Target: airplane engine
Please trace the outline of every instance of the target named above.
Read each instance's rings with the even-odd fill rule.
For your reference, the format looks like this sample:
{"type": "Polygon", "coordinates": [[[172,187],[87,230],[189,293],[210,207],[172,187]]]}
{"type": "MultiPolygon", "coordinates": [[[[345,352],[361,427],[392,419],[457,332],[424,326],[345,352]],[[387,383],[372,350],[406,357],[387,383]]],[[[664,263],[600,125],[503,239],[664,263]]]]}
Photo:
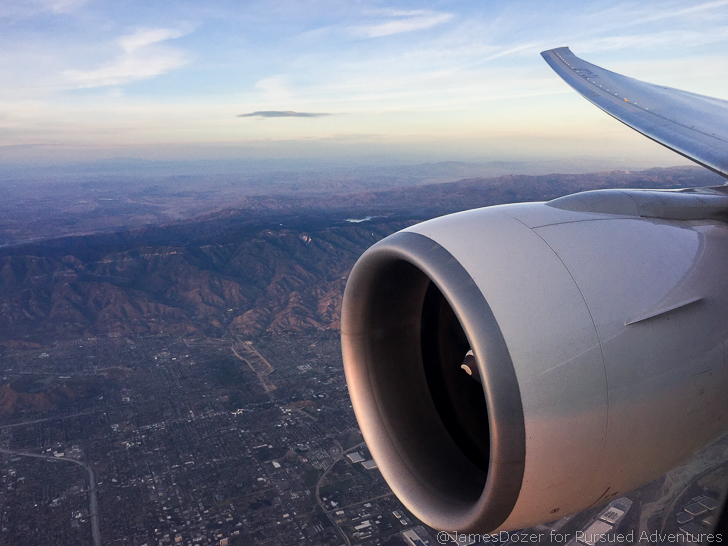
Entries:
{"type": "Polygon", "coordinates": [[[415,225],[382,240],[364,253],[353,269],[346,288],[342,314],[342,351],[352,404],[366,442],[385,479],[402,502],[421,520],[439,530],[480,533],[518,529],[554,520],[624,494],[670,470],[726,431],[728,420],[726,345],[728,298],[728,226],[723,221],[726,196],[687,193],[607,190],[573,195],[550,202],[496,206],[454,214],[415,225]]]}

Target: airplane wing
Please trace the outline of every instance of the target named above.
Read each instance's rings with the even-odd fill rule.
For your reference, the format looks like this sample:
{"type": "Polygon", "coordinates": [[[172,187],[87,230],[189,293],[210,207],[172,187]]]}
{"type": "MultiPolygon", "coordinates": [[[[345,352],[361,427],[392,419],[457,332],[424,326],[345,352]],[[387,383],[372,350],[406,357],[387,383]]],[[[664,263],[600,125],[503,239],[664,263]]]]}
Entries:
{"type": "MultiPolygon", "coordinates": [[[[728,269],[728,187],[656,191],[624,189],[583,192],[547,202],[521,203],[469,210],[413,225],[376,243],[359,258],[348,278],[341,311],[342,355],[352,405],[369,450],[390,487],[408,509],[430,527],[462,533],[492,533],[526,528],[606,503],[624,515],[631,507],[630,492],[671,469],[728,432],[728,381],[722,349],[728,321],[728,286],[722,273],[728,269]]],[[[728,102],[640,82],[605,70],[574,57],[566,47],[541,54],[567,82],[590,101],[639,132],[728,178],[728,102]]]]}
{"type": "Polygon", "coordinates": [[[540,53],[545,60],[562,79],[585,98],[615,118],[651,139],[727,178],[728,174],[728,101],[644,82],[609,71],[578,58],[565,46],[540,53]]]}

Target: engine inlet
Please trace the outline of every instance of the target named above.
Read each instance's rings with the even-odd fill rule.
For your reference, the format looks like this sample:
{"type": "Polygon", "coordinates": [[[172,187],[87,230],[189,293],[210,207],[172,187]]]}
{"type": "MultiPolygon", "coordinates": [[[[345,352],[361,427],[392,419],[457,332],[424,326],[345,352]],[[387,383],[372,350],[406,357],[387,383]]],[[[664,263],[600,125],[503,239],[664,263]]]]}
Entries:
{"type": "Polygon", "coordinates": [[[346,375],[354,409],[366,442],[385,478],[399,498],[418,517],[433,527],[448,530],[494,530],[509,516],[520,491],[525,455],[525,438],[522,407],[515,374],[505,343],[486,301],[467,271],[443,248],[427,237],[412,233],[398,233],[375,245],[364,254],[353,270],[347,284],[342,315],[342,347],[346,375]],[[470,369],[470,375],[461,368],[464,364],[470,369]]]}

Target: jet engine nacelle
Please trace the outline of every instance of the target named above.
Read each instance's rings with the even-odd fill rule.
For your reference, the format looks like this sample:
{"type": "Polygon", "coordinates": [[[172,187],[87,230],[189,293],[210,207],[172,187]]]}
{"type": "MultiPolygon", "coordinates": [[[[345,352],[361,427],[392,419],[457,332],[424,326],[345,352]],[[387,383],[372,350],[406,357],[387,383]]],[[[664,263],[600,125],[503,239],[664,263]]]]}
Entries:
{"type": "Polygon", "coordinates": [[[727,427],[726,316],[728,309],[728,226],[717,218],[721,208],[707,210],[704,200],[691,210],[688,195],[608,191],[579,194],[551,202],[497,206],[464,212],[421,223],[378,242],[363,255],[353,269],[346,288],[342,316],[342,340],[345,371],[354,409],[370,452],[393,491],[418,518],[436,529],[465,532],[509,531],[556,519],[624,494],[664,473],[725,432],[727,427]]]}

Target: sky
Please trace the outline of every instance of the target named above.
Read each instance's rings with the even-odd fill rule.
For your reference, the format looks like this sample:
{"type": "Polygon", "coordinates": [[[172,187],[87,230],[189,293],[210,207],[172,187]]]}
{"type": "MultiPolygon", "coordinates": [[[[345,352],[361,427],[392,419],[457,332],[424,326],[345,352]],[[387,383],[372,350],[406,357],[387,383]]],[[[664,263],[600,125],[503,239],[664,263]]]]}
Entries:
{"type": "Polygon", "coordinates": [[[638,79],[728,99],[728,0],[651,2],[454,0],[407,2],[332,0],[271,1],[179,0],[0,0],[0,164],[37,164],[103,160],[117,157],[161,160],[260,159],[326,159],[399,162],[556,160],[567,166],[576,159],[593,159],[620,167],[685,165],[685,160],[623,126],[582,99],[554,74],[538,53],[563,45],[590,62],[638,79]]]}

